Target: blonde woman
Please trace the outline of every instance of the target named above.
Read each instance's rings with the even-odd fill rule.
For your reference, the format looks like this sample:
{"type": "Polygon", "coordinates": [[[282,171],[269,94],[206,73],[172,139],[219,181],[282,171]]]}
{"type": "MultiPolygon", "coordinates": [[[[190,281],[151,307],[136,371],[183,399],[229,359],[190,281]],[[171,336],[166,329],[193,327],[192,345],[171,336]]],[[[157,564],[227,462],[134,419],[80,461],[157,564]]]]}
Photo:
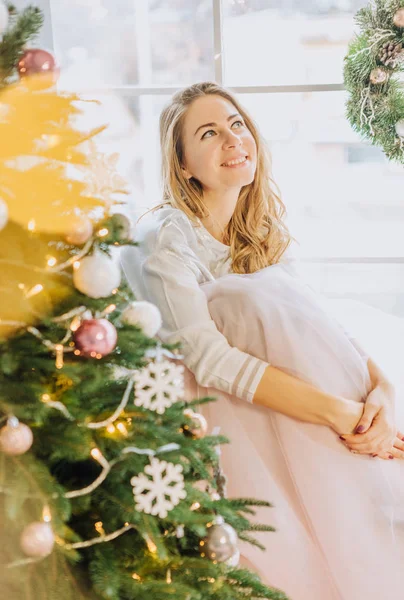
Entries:
{"type": "Polygon", "coordinates": [[[142,252],[127,250],[123,262],[128,278],[144,298],[159,306],[164,323],[158,335],[166,342],[182,341],[184,362],[198,385],[190,394],[215,395],[220,399],[204,410],[212,427],[218,425],[233,443],[224,449],[223,464],[229,478],[229,493],[233,496],[253,496],[271,501],[274,506],[258,517],[275,526],[277,532],[260,536],[268,552],[244,545],[242,554],[270,585],[280,588],[294,600],[371,600],[402,597],[404,593],[404,509],[404,446],[399,428],[394,385],[361,347],[328,312],[326,301],[300,279],[289,256],[290,234],[283,220],[285,209],[271,178],[268,151],[252,118],[230,92],[211,82],[199,83],[178,92],[161,114],[160,123],[164,201],[138,226],[142,252]]]}

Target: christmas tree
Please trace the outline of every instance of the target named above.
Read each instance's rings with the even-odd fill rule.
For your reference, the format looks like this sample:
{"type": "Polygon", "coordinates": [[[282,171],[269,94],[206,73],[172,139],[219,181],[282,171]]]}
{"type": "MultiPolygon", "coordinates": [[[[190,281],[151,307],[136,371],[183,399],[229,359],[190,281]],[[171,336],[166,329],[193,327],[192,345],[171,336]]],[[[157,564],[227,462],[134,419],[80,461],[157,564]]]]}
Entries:
{"type": "MultiPolygon", "coordinates": [[[[267,598],[284,599],[283,592],[267,588],[253,572],[238,568],[238,539],[256,543],[253,531],[272,531],[272,527],[250,523],[255,506],[271,506],[265,501],[227,498],[217,450],[225,437],[208,435],[208,425],[191,400],[184,398],[183,370],[179,345],[163,345],[155,336],[162,322],[156,306],[136,301],[121,275],[118,257],[120,246],[133,243],[130,221],[117,211],[119,195],[126,191],[107,157],[90,150],[100,129],[86,132],[76,129],[74,119],[80,112],[78,96],[58,93],[44,86],[41,74],[4,86],[0,101],[0,291],[0,449],[1,595],[8,600],[32,599],[39,600],[94,598],[116,600],[175,598],[179,600],[267,598]],[[101,161],[103,181],[99,181],[101,161]]],[[[214,401],[208,397],[197,403],[214,401]]]]}

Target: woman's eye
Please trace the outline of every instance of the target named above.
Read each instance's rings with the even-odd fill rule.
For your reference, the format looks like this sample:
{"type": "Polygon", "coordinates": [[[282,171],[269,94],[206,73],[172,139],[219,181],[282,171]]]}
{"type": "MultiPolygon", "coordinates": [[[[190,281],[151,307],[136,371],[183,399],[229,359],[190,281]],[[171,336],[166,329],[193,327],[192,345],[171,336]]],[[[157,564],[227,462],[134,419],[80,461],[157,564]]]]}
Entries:
{"type": "MultiPolygon", "coordinates": [[[[215,133],[215,131],[213,130],[209,130],[205,132],[201,138],[202,139],[203,139],[207,137],[212,137],[209,135],[210,136],[206,135],[210,133],[215,133]]],[[[238,123],[239,125],[244,126],[244,122],[240,120],[236,120],[232,125],[232,127],[236,124],[238,123]]]]}
{"type": "MultiPolygon", "coordinates": [[[[212,130],[208,130],[208,131],[204,133],[201,139],[204,139],[207,134],[210,133],[216,133],[212,130]]],[[[210,137],[212,136],[207,136],[210,137]]]]}

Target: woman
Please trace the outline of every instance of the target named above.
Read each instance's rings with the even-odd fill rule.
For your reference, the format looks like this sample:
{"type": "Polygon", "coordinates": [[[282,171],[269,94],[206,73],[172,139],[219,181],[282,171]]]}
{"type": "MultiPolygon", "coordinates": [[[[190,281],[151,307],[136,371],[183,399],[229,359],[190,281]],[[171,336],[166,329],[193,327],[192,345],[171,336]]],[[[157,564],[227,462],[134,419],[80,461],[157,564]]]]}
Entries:
{"type": "MultiPolygon", "coordinates": [[[[268,584],[281,589],[294,600],[375,600],[381,597],[398,598],[404,594],[404,521],[400,524],[400,506],[404,507],[404,446],[396,407],[394,386],[381,369],[331,315],[326,302],[299,278],[286,256],[292,238],[282,220],[285,209],[270,180],[268,152],[254,122],[230,92],[209,82],[197,84],[177,93],[160,117],[164,202],[143,225],[139,279],[143,286],[143,297],[159,307],[164,322],[159,335],[166,342],[181,341],[184,362],[197,382],[199,396],[216,395],[220,399],[204,410],[210,422],[231,438],[232,444],[223,451],[223,466],[229,478],[228,488],[230,496],[251,496],[270,500],[274,507],[258,517],[275,526],[277,532],[260,536],[268,552],[245,546],[242,553],[268,584]]],[[[123,259],[129,282],[134,279],[135,266],[130,250],[123,259]]]]}

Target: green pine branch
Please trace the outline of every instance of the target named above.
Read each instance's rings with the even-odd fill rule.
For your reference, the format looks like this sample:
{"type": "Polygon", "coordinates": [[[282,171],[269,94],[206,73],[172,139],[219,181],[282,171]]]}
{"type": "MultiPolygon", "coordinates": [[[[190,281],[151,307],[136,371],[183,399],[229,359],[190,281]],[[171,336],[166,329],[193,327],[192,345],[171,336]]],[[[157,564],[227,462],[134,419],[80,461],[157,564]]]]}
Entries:
{"type": "Polygon", "coordinates": [[[28,42],[33,41],[38,34],[44,22],[44,17],[42,11],[38,8],[31,5],[27,7],[19,14],[13,5],[8,5],[11,23],[0,44],[0,88],[8,84],[15,73],[17,64],[23,53],[25,47],[28,42]]]}

